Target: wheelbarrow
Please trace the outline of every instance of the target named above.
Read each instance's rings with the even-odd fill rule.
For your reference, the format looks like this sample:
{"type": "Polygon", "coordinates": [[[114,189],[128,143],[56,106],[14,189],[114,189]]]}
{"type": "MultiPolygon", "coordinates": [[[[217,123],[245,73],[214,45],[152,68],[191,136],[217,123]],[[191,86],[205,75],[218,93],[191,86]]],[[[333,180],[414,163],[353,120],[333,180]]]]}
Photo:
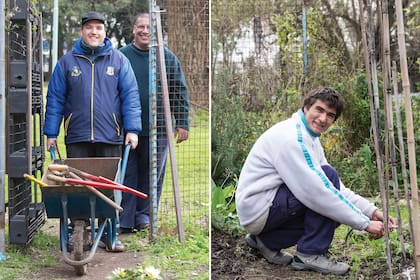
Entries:
{"type": "MultiPolygon", "coordinates": [[[[43,186],[41,189],[48,218],[56,218],[60,219],[60,248],[63,254],[64,261],[75,268],[76,274],[80,276],[87,273],[87,264],[93,259],[100,241],[106,233],[105,243],[107,250],[114,250],[117,237],[117,224],[118,214],[115,207],[90,190],[85,186],[81,186],[65,184],[59,184],[50,178],[58,174],[48,168],[41,179],[43,186]],[[69,226],[69,221],[71,221],[72,226],[69,226]]],[[[94,174],[103,178],[109,182],[117,181],[122,183],[124,176],[126,160],[123,157],[122,164],[120,158],[116,157],[103,157],[99,158],[71,158],[60,160],[54,160],[52,164],[62,164],[77,170],[82,170],[90,174],[94,174]]],[[[111,200],[115,199],[114,190],[101,188],[101,193],[111,200]]],[[[50,150],[52,159],[55,159],[54,152],[50,150]]],[[[126,151],[130,148],[127,145],[126,151]]],[[[129,154],[125,152],[124,156],[129,154]]]]}

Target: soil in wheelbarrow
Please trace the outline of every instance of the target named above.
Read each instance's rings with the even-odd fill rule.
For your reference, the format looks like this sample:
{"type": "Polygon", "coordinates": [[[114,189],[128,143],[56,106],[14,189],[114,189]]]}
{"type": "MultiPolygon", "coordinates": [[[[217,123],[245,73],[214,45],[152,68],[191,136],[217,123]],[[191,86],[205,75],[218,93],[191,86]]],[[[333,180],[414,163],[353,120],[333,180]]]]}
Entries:
{"type": "MultiPolygon", "coordinates": [[[[114,253],[105,251],[105,249],[98,248],[92,260],[88,265],[87,274],[82,276],[77,276],[73,267],[65,263],[63,259],[62,253],[59,248],[59,243],[57,246],[51,250],[52,255],[56,258],[57,262],[55,266],[51,266],[43,268],[38,271],[32,271],[26,275],[22,275],[18,280],[32,280],[37,279],[41,280],[72,279],[86,280],[89,279],[107,279],[108,276],[112,275],[112,271],[118,268],[135,268],[137,264],[141,264],[143,261],[143,257],[140,252],[124,252],[114,253]]],[[[59,236],[59,223],[55,220],[48,220],[41,230],[51,235],[59,236]]]]}

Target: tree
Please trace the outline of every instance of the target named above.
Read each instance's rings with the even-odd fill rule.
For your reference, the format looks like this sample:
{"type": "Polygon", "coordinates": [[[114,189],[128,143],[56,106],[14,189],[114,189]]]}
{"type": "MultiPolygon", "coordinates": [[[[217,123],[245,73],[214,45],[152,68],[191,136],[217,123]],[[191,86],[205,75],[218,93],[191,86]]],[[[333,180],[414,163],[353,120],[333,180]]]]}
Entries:
{"type": "Polygon", "coordinates": [[[168,2],[167,13],[167,24],[168,44],[169,48],[178,56],[183,66],[188,84],[191,100],[191,102],[196,103],[200,101],[200,106],[208,110],[209,104],[208,100],[209,86],[209,61],[208,57],[209,47],[209,5],[208,0],[176,0],[168,2]]]}
{"type": "MultiPolygon", "coordinates": [[[[123,38],[127,44],[132,40],[132,25],[135,15],[141,11],[147,11],[148,7],[148,0],[118,0],[112,1],[86,0],[71,0],[69,1],[59,1],[59,13],[58,50],[58,58],[63,55],[64,46],[67,46],[67,50],[71,49],[74,40],[78,39],[80,35],[79,31],[80,27],[81,16],[87,11],[94,10],[103,14],[106,19],[106,26],[108,34],[115,33],[120,42],[123,38]]],[[[53,0],[42,1],[42,9],[44,30],[50,30],[53,23],[53,0]]],[[[51,32],[44,32],[44,36],[50,43],[52,40],[52,33],[51,32]]]]}

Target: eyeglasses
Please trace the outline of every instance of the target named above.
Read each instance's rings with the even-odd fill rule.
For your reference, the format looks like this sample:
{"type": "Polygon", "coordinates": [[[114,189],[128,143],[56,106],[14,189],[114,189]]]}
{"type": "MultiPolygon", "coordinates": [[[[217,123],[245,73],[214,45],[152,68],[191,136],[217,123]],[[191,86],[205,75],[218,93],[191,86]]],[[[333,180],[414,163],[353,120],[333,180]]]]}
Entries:
{"type": "Polygon", "coordinates": [[[140,30],[146,30],[146,29],[150,30],[150,29],[149,25],[137,25],[136,28],[140,30]]]}

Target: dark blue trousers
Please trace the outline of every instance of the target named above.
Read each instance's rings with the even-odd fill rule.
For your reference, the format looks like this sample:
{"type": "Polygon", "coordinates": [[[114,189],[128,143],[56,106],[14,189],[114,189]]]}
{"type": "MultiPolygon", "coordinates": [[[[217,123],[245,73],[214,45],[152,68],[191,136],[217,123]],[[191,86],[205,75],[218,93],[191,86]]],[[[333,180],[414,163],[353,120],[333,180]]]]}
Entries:
{"type": "MultiPolygon", "coordinates": [[[[139,144],[135,150],[130,150],[129,157],[127,163],[126,172],[124,180],[124,185],[144,193],[149,194],[150,182],[150,173],[149,136],[139,136],[139,144]]],[[[149,218],[150,200],[141,198],[123,191],[122,196],[121,206],[123,210],[120,214],[120,227],[125,228],[131,228],[149,223],[149,218]]],[[[157,137],[157,143],[157,196],[159,201],[162,190],[162,187],[164,179],[168,148],[166,135],[157,137]]]]}
{"type": "MultiPolygon", "coordinates": [[[[284,183],[277,192],[269,211],[269,215],[266,224],[259,237],[266,246],[273,250],[278,250],[296,245],[299,252],[309,254],[323,254],[327,252],[333,239],[335,230],[339,223],[319,214],[304,206],[291,192],[284,183]]],[[[321,166],[325,174],[333,184],[336,189],[340,189],[339,179],[337,171],[332,166],[321,166]]]]}

